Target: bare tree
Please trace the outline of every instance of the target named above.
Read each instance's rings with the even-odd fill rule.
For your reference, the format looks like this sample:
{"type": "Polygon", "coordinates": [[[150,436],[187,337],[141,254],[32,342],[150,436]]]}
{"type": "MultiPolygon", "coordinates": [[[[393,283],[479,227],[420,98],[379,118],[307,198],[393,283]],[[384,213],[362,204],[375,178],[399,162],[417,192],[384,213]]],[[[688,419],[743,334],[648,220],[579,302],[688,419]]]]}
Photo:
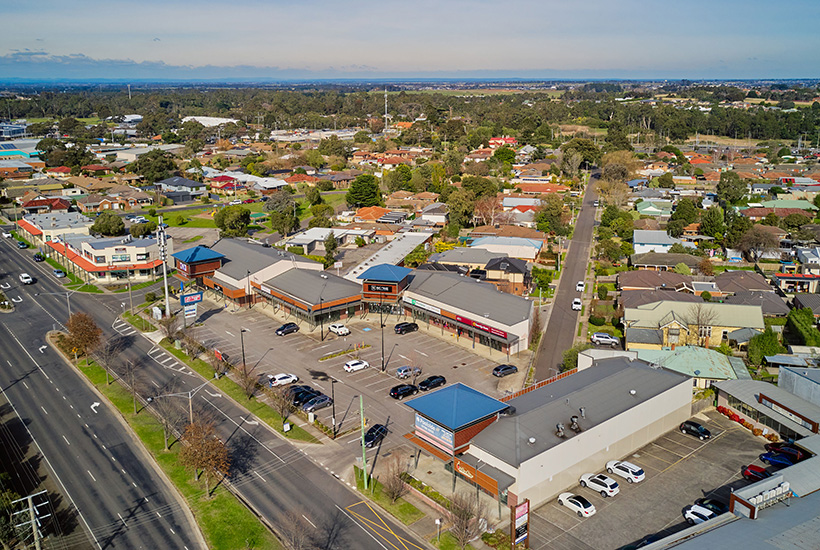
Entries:
{"type": "Polygon", "coordinates": [[[212,351],[208,355],[208,362],[214,371],[215,375],[219,375],[226,371],[227,365],[221,355],[218,357],[214,350],[210,350],[212,351]]]}
{"type": "Polygon", "coordinates": [[[181,341],[181,345],[183,350],[189,357],[193,359],[199,356],[199,355],[204,349],[194,336],[191,330],[186,330],[183,334],[181,341]]]}
{"type": "Polygon", "coordinates": [[[462,550],[467,546],[469,542],[480,535],[479,519],[485,515],[484,507],[478,498],[467,491],[453,494],[450,500],[450,505],[447,516],[451,524],[450,530],[457,543],[462,550]]]}
{"type": "Polygon", "coordinates": [[[290,510],[286,515],[285,520],[281,522],[278,531],[280,539],[286,550],[308,550],[312,548],[312,544],[310,535],[311,530],[306,521],[301,515],[290,510]]]}
{"type": "Polygon", "coordinates": [[[173,397],[169,395],[177,392],[179,388],[178,379],[173,377],[169,382],[157,390],[157,395],[164,395],[160,398],[156,398],[152,400],[152,407],[163,428],[164,436],[164,446],[165,450],[169,450],[169,436],[182,425],[186,418],[186,414],[184,408],[180,405],[181,400],[173,397]]]}
{"type": "Polygon", "coordinates": [[[560,166],[563,173],[568,177],[576,177],[578,174],[579,168],[583,160],[583,156],[578,152],[574,150],[571,150],[563,153],[560,166]]]}
{"type": "Polygon", "coordinates": [[[687,325],[693,328],[697,335],[697,345],[703,347],[708,347],[711,336],[712,327],[718,316],[717,311],[714,306],[706,303],[695,303],[690,306],[686,318],[687,325]]]}
{"type": "Polygon", "coordinates": [[[234,373],[236,374],[238,383],[249,400],[253,397],[258,383],[255,366],[248,365],[245,361],[233,368],[234,373]]]}
{"type": "Polygon", "coordinates": [[[177,332],[179,324],[179,317],[176,315],[168,315],[157,321],[160,327],[160,329],[164,337],[169,339],[173,339],[177,332]]]}
{"type": "Polygon", "coordinates": [[[100,341],[102,331],[96,324],[92,317],[86,313],[82,312],[78,312],[71,315],[66,324],[69,345],[73,347],[75,351],[81,351],[86,354],[97,346],[100,341]]]}
{"type": "Polygon", "coordinates": [[[274,410],[282,417],[283,421],[287,419],[291,413],[296,409],[286,387],[276,387],[274,388],[266,388],[265,392],[269,399],[274,410]]]}
{"type": "Polygon", "coordinates": [[[110,339],[104,340],[98,344],[92,353],[93,360],[104,369],[106,373],[106,383],[110,385],[110,373],[117,370],[119,356],[125,346],[122,338],[116,337],[110,339]]]}
{"type": "Polygon", "coordinates": [[[213,423],[195,422],[187,425],[182,438],[186,444],[180,452],[179,457],[180,463],[187,468],[194,470],[194,479],[198,481],[200,474],[204,475],[206,486],[206,495],[210,498],[211,486],[211,480],[221,475],[229,476],[231,460],[226,445],[218,438],[213,423]]]}
{"type": "Polygon", "coordinates": [[[485,225],[508,224],[512,218],[512,214],[503,210],[501,203],[495,195],[483,197],[475,202],[474,219],[485,225]]]}
{"type": "Polygon", "coordinates": [[[118,371],[121,377],[124,378],[132,395],[134,414],[137,414],[137,398],[136,375],[137,371],[143,366],[140,361],[125,360],[118,365],[118,371]]]}
{"type": "Polygon", "coordinates": [[[404,481],[403,476],[406,472],[406,465],[405,461],[401,459],[399,455],[395,455],[388,463],[385,477],[382,483],[382,489],[384,494],[394,503],[401,497],[407,493],[408,489],[407,485],[404,481]]]}
{"type": "Polygon", "coordinates": [[[743,254],[752,259],[756,263],[766,253],[777,249],[778,245],[777,239],[771,232],[761,225],[754,225],[743,234],[740,240],[738,247],[743,254]]]}

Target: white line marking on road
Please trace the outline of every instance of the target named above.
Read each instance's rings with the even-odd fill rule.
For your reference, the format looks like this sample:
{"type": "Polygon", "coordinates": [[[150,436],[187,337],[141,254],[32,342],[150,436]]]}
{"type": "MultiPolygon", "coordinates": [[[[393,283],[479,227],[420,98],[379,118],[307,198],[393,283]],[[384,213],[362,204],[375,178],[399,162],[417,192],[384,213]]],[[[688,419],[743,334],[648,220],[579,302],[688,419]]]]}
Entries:
{"type": "Polygon", "coordinates": [[[169,530],[171,533],[175,535],[176,534],[172,528],[169,528],[169,530]]]}
{"type": "Polygon", "coordinates": [[[260,423],[256,420],[248,420],[247,418],[251,418],[250,414],[249,416],[246,418],[243,418],[243,420],[246,424],[253,425],[257,425],[260,423]]]}
{"type": "Polygon", "coordinates": [[[87,470],[87,472],[92,479],[93,480],[96,482],[97,481],[96,479],[90,471],[91,470],[87,470]]]}
{"type": "Polygon", "coordinates": [[[71,409],[74,409],[73,405],[69,404],[71,405],[69,405],[71,409]]]}
{"type": "Polygon", "coordinates": [[[117,513],[118,516],[125,526],[127,527],[127,523],[126,522],[120,514],[121,513],[117,513]]]}
{"type": "Polygon", "coordinates": [[[398,355],[404,359],[409,361],[409,358],[405,356],[404,355],[399,353],[398,355]]]}
{"type": "Polygon", "coordinates": [[[354,520],[347,512],[337,505],[335,505],[338,510],[344,515],[353,523],[358,526],[376,542],[380,546],[385,550],[388,550],[386,546],[379,541],[373,534],[360,523],[354,520]]]}
{"type": "Polygon", "coordinates": [[[26,389],[30,389],[26,383],[27,382],[23,381],[23,385],[24,385],[26,389]]]}
{"type": "Polygon", "coordinates": [[[148,502],[148,498],[146,497],[144,497],[144,501],[147,502],[148,502]]]}
{"type": "Polygon", "coordinates": [[[116,462],[116,458],[113,456],[111,456],[111,459],[116,462]]]}
{"type": "Polygon", "coordinates": [[[255,441],[263,448],[283,463],[287,462],[273,451],[273,450],[252,434],[246,430],[223,411],[208,399],[204,397],[203,398],[205,401],[220,413],[228,420],[233,423],[255,441]]]}
{"type": "Polygon", "coordinates": [[[137,485],[133,482],[132,483],[132,484],[136,489],[137,485]]]}
{"type": "Polygon", "coordinates": [[[21,297],[19,296],[18,295],[17,299],[13,298],[11,298],[12,302],[19,303],[23,301],[21,297]]]}
{"type": "Polygon", "coordinates": [[[418,353],[426,357],[428,357],[428,355],[423,352],[422,352],[418,350],[414,350],[418,353]]]}
{"type": "Polygon", "coordinates": [[[127,472],[123,469],[121,467],[121,472],[125,475],[127,475],[127,472]]]}
{"type": "Polygon", "coordinates": [[[67,438],[64,435],[62,436],[64,440],[65,440],[68,445],[70,445],[70,443],[67,438]]]}
{"type": "Polygon", "coordinates": [[[168,356],[167,358],[161,361],[160,361],[163,365],[169,361],[172,360],[172,357],[168,356]]]}
{"type": "Polygon", "coordinates": [[[160,387],[152,378],[151,382],[155,387],[159,388],[160,387]]]}
{"type": "Polygon", "coordinates": [[[316,525],[306,516],[303,514],[302,513],[303,519],[304,517],[306,521],[308,521],[313,528],[316,529],[316,525]]]}
{"type": "Polygon", "coordinates": [[[218,394],[213,394],[208,391],[209,390],[204,390],[205,392],[206,393],[212,397],[216,398],[217,397],[222,397],[222,394],[216,393],[218,394]]]}
{"type": "Polygon", "coordinates": [[[162,517],[160,513],[158,512],[156,512],[157,516],[161,518],[162,517]]]}
{"type": "Polygon", "coordinates": [[[266,483],[267,483],[267,480],[257,472],[255,470],[254,473],[256,475],[266,483]]]}
{"type": "MultiPolygon", "coordinates": [[[[100,404],[99,402],[95,402],[90,406],[91,410],[95,413],[99,413],[98,412],[96,409],[100,404]]],[[[86,426],[87,428],[87,425],[86,426]]]]}
{"type": "Polygon", "coordinates": [[[44,407],[42,405],[41,408],[46,415],[48,415],[48,413],[44,407]]]}
{"type": "Polygon", "coordinates": [[[9,360],[7,360],[7,362],[10,367],[13,366],[9,360]]]}
{"type": "Polygon", "coordinates": [[[230,332],[226,330],[225,332],[232,337],[235,337],[234,334],[233,334],[230,332]]]}

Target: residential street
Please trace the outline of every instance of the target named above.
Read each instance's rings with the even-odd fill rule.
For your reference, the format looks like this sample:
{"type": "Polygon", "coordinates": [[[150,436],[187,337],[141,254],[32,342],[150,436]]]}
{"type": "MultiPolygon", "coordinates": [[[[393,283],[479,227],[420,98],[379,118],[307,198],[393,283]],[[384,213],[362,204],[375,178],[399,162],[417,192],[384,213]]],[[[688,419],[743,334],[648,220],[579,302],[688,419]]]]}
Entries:
{"type": "MultiPolygon", "coordinates": [[[[593,203],[597,198],[594,188],[594,178],[590,178],[569,246],[559,284],[555,296],[550,317],[535,360],[535,381],[542,381],[559,373],[563,352],[574,344],[581,312],[571,310],[571,304],[573,299],[582,295],[576,291],[576,283],[585,279],[587,270],[594,227],[596,210],[593,203]]],[[[585,295],[592,293],[592,284],[587,284],[585,295]]],[[[589,306],[587,301],[584,308],[587,315],[589,306]]]]}

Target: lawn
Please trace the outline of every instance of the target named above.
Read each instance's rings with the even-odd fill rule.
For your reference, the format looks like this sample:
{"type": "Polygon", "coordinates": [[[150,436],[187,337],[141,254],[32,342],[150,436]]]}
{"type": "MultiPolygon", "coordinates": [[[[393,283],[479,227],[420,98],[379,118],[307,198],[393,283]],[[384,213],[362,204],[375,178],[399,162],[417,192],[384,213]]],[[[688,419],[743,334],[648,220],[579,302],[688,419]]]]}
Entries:
{"type": "Polygon", "coordinates": [[[419,509],[402,498],[399,498],[395,503],[391,502],[390,498],[383,494],[382,484],[371,478],[367,490],[364,489],[362,470],[354,465],[357,486],[358,490],[368,496],[404,524],[409,525],[421,519],[425,515],[419,509]]]}
{"type": "MultiPolygon", "coordinates": [[[[453,535],[448,530],[441,533],[440,541],[434,536],[430,541],[433,546],[442,550],[460,550],[460,546],[453,535]]],[[[473,550],[475,548],[468,543],[465,549],[473,550]]]]}
{"type": "Polygon", "coordinates": [[[251,548],[265,550],[278,550],[282,547],[276,539],[250,511],[222,486],[217,487],[210,498],[206,498],[202,484],[193,480],[191,472],[178,464],[179,442],[172,443],[169,451],[164,451],[164,440],[162,427],[155,417],[141,409],[142,414],[133,415],[132,395],[118,384],[107,385],[105,371],[93,362],[89,365],[81,361],[79,368],[97,388],[119,411],[168,477],[188,503],[207,543],[209,548],[231,550],[238,548],[251,548]]]}
{"type": "MultiPolygon", "coordinates": [[[[132,291],[138,290],[154,285],[159,281],[147,281],[142,283],[136,284],[131,286],[132,291]]],[[[126,284],[126,287],[113,292],[118,293],[128,292],[128,288],[126,284]]]]}
{"type": "Polygon", "coordinates": [[[223,377],[217,380],[213,379],[214,369],[203,360],[198,358],[192,361],[183,351],[176,348],[165,338],[161,343],[163,348],[179,360],[197,372],[207,380],[213,380],[213,384],[272,428],[287,438],[312,443],[321,443],[314,436],[302,428],[292,424],[290,431],[284,433],[283,424],[283,418],[267,404],[261,402],[255,397],[249,400],[244,393],[240,386],[228,377],[223,377]]]}
{"type": "Polygon", "coordinates": [[[123,319],[139,330],[146,332],[152,332],[157,330],[156,327],[142,317],[140,316],[134,315],[128,312],[124,312],[122,315],[123,319]]]}
{"type": "Polygon", "coordinates": [[[196,235],[192,237],[183,241],[183,244],[186,244],[195,242],[202,239],[204,235],[196,235]]]}
{"type": "Polygon", "coordinates": [[[27,240],[21,237],[20,236],[16,231],[12,231],[11,233],[13,238],[18,241],[26,243],[27,247],[29,248],[33,248],[32,244],[27,240]]]}

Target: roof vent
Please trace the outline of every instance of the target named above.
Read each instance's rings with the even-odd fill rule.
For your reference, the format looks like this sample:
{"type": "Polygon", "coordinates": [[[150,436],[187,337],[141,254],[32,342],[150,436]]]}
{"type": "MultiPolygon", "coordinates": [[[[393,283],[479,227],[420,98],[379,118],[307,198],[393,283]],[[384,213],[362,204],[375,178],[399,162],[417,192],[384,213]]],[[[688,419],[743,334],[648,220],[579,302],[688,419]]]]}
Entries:
{"type": "Polygon", "coordinates": [[[534,437],[530,437],[528,440],[528,446],[529,444],[531,446],[535,444],[536,440],[536,438],[534,437]]]}
{"type": "Polygon", "coordinates": [[[635,389],[631,389],[629,392],[630,395],[635,396],[637,393],[635,389]]]}

